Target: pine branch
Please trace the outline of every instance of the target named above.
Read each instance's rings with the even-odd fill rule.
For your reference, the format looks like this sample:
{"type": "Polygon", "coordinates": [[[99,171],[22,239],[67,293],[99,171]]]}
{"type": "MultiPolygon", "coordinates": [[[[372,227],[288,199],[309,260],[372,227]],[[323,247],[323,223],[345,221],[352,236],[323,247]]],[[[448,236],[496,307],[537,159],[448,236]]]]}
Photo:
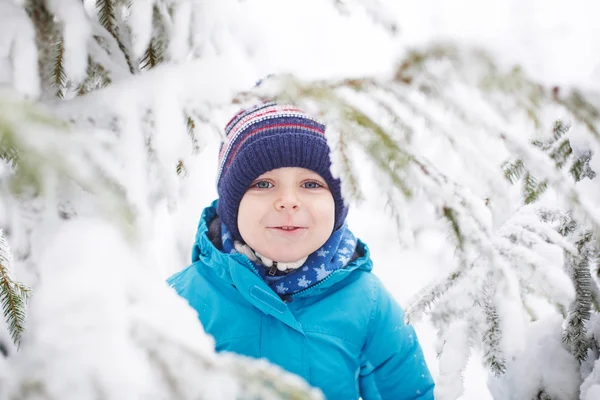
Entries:
{"type": "Polygon", "coordinates": [[[64,40],[62,37],[57,46],[57,51],[53,74],[54,78],[54,84],[57,90],[56,95],[60,98],[64,98],[64,91],[66,87],[67,77],[64,68],[64,40]]]}
{"type": "Polygon", "coordinates": [[[545,181],[540,182],[532,175],[528,172],[526,172],[523,181],[522,190],[525,204],[530,204],[537,201],[542,193],[544,193],[547,188],[547,182],[545,181]]]}
{"type": "Polygon", "coordinates": [[[465,239],[461,231],[460,225],[458,221],[456,210],[445,205],[442,209],[442,216],[449,224],[455,244],[457,248],[462,250],[464,247],[465,239]]]}
{"type": "Polygon", "coordinates": [[[134,74],[136,70],[130,56],[129,52],[124,44],[118,29],[116,17],[116,5],[115,0],[96,0],[96,8],[100,24],[114,37],[117,42],[118,46],[125,58],[131,74],[134,74]]]}
{"type": "Polygon", "coordinates": [[[580,122],[584,124],[593,135],[597,141],[600,141],[600,133],[596,127],[596,123],[600,118],[600,112],[597,107],[590,103],[580,91],[573,90],[567,98],[563,99],[555,96],[555,100],[562,105],[580,122]]]}
{"type": "Polygon", "coordinates": [[[483,339],[484,351],[484,359],[486,364],[496,376],[502,375],[506,370],[506,362],[500,348],[500,341],[502,336],[502,332],[500,326],[500,318],[493,300],[492,296],[484,291],[483,296],[483,311],[485,314],[486,328],[483,339]]]}
{"type": "Polygon", "coordinates": [[[406,323],[415,323],[430,309],[434,303],[458,283],[466,274],[468,268],[461,267],[437,284],[433,284],[426,288],[420,291],[416,300],[413,300],[406,309],[405,318],[406,323]]]}
{"type": "MultiPolygon", "coordinates": [[[[0,140],[0,160],[3,160],[7,164],[13,169],[17,168],[18,162],[18,152],[15,147],[1,139],[0,140]]],[[[5,134],[1,132],[4,129],[0,125],[0,138],[5,136],[5,134]]]]}
{"type": "Polygon", "coordinates": [[[159,55],[158,50],[155,44],[153,39],[150,43],[143,57],[140,61],[140,68],[143,70],[148,70],[153,68],[159,64],[162,60],[159,59],[159,55]]]}
{"type": "Polygon", "coordinates": [[[11,277],[12,271],[12,254],[9,246],[1,230],[0,231],[0,302],[2,306],[4,316],[8,324],[9,331],[14,343],[18,346],[22,335],[25,329],[26,311],[26,301],[29,296],[30,292],[28,288],[22,284],[13,281],[11,277]]]}
{"type": "Polygon", "coordinates": [[[550,157],[554,160],[558,169],[562,168],[572,153],[572,150],[569,139],[565,139],[550,153],[550,157]]]}
{"type": "Polygon", "coordinates": [[[592,155],[591,151],[577,158],[572,165],[569,171],[572,176],[576,182],[578,182],[585,178],[594,179],[596,174],[589,165],[592,155]]]}
{"type": "Polygon", "coordinates": [[[553,136],[555,141],[559,139],[565,135],[570,129],[570,125],[569,124],[565,124],[562,120],[558,119],[557,121],[556,119],[553,129],[553,136]]]}
{"type": "Polygon", "coordinates": [[[93,91],[107,87],[111,82],[110,76],[109,75],[102,65],[96,62],[93,57],[89,56],[88,59],[87,72],[87,76],[85,80],[81,83],[78,89],[78,95],[82,96],[93,91]]]}
{"type": "Polygon", "coordinates": [[[405,180],[401,175],[401,171],[407,167],[411,160],[410,156],[407,155],[390,135],[381,126],[360,110],[345,103],[345,120],[354,122],[358,128],[370,133],[363,140],[365,150],[376,164],[391,180],[394,185],[401,190],[406,197],[412,197],[412,192],[405,180]]]}
{"type": "Polygon", "coordinates": [[[198,140],[196,136],[196,124],[193,118],[189,116],[187,116],[187,123],[188,135],[192,143],[192,151],[195,155],[199,152],[200,148],[198,140]]]}
{"type": "Polygon", "coordinates": [[[45,0],[25,0],[25,10],[32,20],[36,35],[36,41],[38,52],[38,64],[41,81],[42,92],[54,92],[56,87],[55,82],[55,63],[57,59],[57,48],[56,44],[62,40],[62,29],[52,13],[49,12],[45,0]]]}
{"type": "Polygon", "coordinates": [[[589,259],[585,250],[578,261],[571,256],[566,254],[568,264],[572,265],[572,277],[575,289],[576,296],[574,301],[569,310],[566,322],[567,325],[563,334],[563,341],[569,345],[571,352],[576,359],[581,363],[587,358],[587,352],[590,346],[587,336],[587,329],[586,325],[591,316],[592,298],[592,290],[591,285],[595,284],[592,280],[589,268],[589,259]]]}
{"type": "Polygon", "coordinates": [[[358,203],[364,200],[364,197],[361,190],[359,180],[354,169],[350,154],[349,153],[349,147],[347,139],[349,135],[344,132],[338,132],[335,143],[334,151],[339,157],[339,163],[341,167],[343,175],[342,183],[349,189],[351,197],[358,203]]]}
{"type": "Polygon", "coordinates": [[[506,162],[502,167],[504,171],[505,177],[513,184],[517,183],[525,171],[524,165],[521,160],[516,160],[513,162],[506,162]]]}
{"type": "MultiPolygon", "coordinates": [[[[312,388],[303,380],[264,360],[259,360],[232,353],[208,354],[201,352],[197,346],[192,346],[181,340],[176,340],[166,335],[154,325],[139,319],[133,330],[133,340],[143,349],[147,352],[151,367],[156,368],[160,379],[164,380],[168,386],[173,398],[179,398],[184,396],[176,396],[184,389],[180,386],[189,383],[184,374],[180,373],[181,363],[174,362],[173,354],[178,355],[184,364],[197,370],[212,374],[223,374],[233,379],[240,388],[240,400],[273,399],[306,400],[323,400],[323,396],[320,390],[312,388]]],[[[189,398],[190,391],[188,387],[185,392],[189,398]]]]}
{"type": "Polygon", "coordinates": [[[184,160],[178,160],[176,167],[176,172],[178,176],[186,176],[187,174],[187,169],[184,164],[183,161],[184,160]]]}
{"type": "Polygon", "coordinates": [[[96,8],[100,24],[109,32],[116,38],[116,25],[115,4],[115,0],[96,0],[96,8]]]}

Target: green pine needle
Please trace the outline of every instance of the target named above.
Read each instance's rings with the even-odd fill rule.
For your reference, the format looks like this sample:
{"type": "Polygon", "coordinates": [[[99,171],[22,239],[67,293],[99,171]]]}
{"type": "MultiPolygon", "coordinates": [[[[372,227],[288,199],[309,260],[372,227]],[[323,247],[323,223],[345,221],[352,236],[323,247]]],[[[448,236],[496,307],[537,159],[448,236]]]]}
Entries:
{"type": "Polygon", "coordinates": [[[570,127],[567,123],[566,125],[562,120],[556,120],[553,129],[553,134],[555,141],[561,138],[565,134],[569,131],[570,127]]]}
{"type": "Polygon", "coordinates": [[[115,37],[115,19],[115,7],[114,0],[96,0],[96,7],[98,15],[99,21],[103,27],[104,27],[115,37]]]}
{"type": "Polygon", "coordinates": [[[370,133],[368,142],[366,144],[366,150],[372,157],[382,171],[388,175],[396,187],[400,189],[404,195],[409,199],[412,195],[412,191],[401,175],[401,171],[410,163],[411,159],[401,148],[390,134],[377,123],[361,111],[350,106],[346,113],[346,119],[354,122],[361,128],[365,129],[370,133]]]}
{"type": "Polygon", "coordinates": [[[0,303],[2,306],[3,313],[8,325],[9,332],[16,346],[18,346],[22,335],[24,331],[26,316],[26,301],[30,294],[30,290],[22,284],[14,282],[11,277],[12,257],[9,246],[0,230],[0,303]]]}
{"type": "Polygon", "coordinates": [[[196,136],[196,124],[192,117],[188,116],[187,119],[187,123],[188,135],[192,143],[192,150],[195,154],[199,152],[200,148],[197,137],[196,136]]]}
{"type": "Polygon", "coordinates": [[[457,248],[462,249],[464,242],[464,238],[460,229],[455,210],[449,207],[445,206],[442,209],[442,214],[445,219],[449,222],[451,230],[456,241],[457,248]]]}
{"type": "Polygon", "coordinates": [[[555,161],[557,168],[562,168],[572,153],[572,148],[571,148],[569,139],[565,139],[561,144],[550,153],[550,157],[555,161]]]}
{"type": "Polygon", "coordinates": [[[154,40],[152,40],[149,45],[143,57],[140,61],[141,69],[144,70],[148,70],[153,68],[159,64],[159,58],[157,49],[154,44],[154,40]]]}
{"type": "Polygon", "coordinates": [[[483,308],[485,314],[487,327],[484,336],[484,342],[486,345],[486,350],[484,356],[486,364],[496,376],[502,375],[506,370],[506,361],[502,356],[502,352],[500,348],[500,339],[502,336],[500,325],[500,319],[496,307],[491,298],[486,298],[483,308]]]}
{"type": "Polygon", "coordinates": [[[536,178],[527,171],[523,179],[523,183],[522,188],[525,204],[530,204],[536,202],[545,191],[547,188],[547,181],[538,182],[537,178],[536,178]]]}
{"type": "Polygon", "coordinates": [[[576,182],[578,182],[585,178],[594,179],[596,174],[589,165],[592,156],[591,152],[580,157],[574,162],[569,171],[573,177],[576,182]]]}
{"type": "Polygon", "coordinates": [[[186,176],[187,174],[187,169],[184,164],[182,160],[179,160],[176,166],[176,171],[177,175],[182,176],[186,176]]]}
{"type": "Polygon", "coordinates": [[[506,162],[503,166],[504,173],[506,178],[513,184],[517,183],[520,178],[525,171],[524,165],[523,165],[522,161],[517,159],[513,162],[506,162]]]}
{"type": "Polygon", "coordinates": [[[56,95],[60,98],[64,98],[64,90],[66,86],[67,78],[64,68],[64,39],[61,39],[57,46],[57,52],[56,59],[53,71],[54,80],[54,84],[57,89],[56,95]]]}

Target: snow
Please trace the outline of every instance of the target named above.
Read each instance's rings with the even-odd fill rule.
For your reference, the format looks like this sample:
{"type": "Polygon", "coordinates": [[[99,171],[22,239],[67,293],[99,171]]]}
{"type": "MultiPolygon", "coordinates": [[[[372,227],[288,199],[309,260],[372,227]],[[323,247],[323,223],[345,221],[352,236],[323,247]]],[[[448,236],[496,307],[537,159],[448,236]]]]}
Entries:
{"type": "Polygon", "coordinates": [[[508,363],[506,374],[499,378],[490,377],[490,389],[494,400],[507,400],[532,399],[537,396],[539,390],[543,389],[550,398],[558,400],[570,400],[578,397],[578,392],[580,379],[577,360],[564,348],[562,341],[561,319],[556,315],[531,323],[525,335],[526,340],[525,349],[508,363]]]}
{"type": "Polygon", "coordinates": [[[37,51],[34,43],[35,33],[32,24],[24,11],[9,0],[1,0],[0,5],[0,13],[3,17],[0,27],[0,88],[6,85],[31,98],[38,98],[40,90],[40,83],[37,68],[37,51]]]}
{"type": "Polygon", "coordinates": [[[153,15],[153,0],[136,0],[131,3],[130,10],[129,24],[131,28],[132,46],[133,53],[136,58],[142,58],[145,53],[152,38],[152,25],[151,23],[153,15]]]}
{"type": "Polygon", "coordinates": [[[87,65],[87,46],[88,42],[91,38],[92,29],[87,22],[87,18],[82,1],[74,0],[49,0],[48,5],[49,11],[53,13],[60,22],[64,24],[64,69],[68,79],[80,82],[85,78],[87,65]]]}
{"type": "MultiPolygon", "coordinates": [[[[52,183],[45,194],[47,208],[9,199],[1,218],[14,228],[11,244],[18,258],[31,257],[20,266],[20,276],[35,276],[36,287],[23,346],[6,369],[0,357],[0,382],[13,382],[1,393],[22,394],[20,375],[50,383],[45,392],[57,398],[92,398],[94,387],[108,388],[105,398],[168,398],[160,367],[180,371],[181,398],[194,398],[211,390],[210,398],[232,398],[239,389],[229,373],[209,373],[199,387],[197,356],[212,361],[212,340],[204,333],[193,312],[162,283],[165,277],[187,265],[200,211],[216,197],[215,185],[219,130],[237,108],[231,100],[249,89],[264,76],[290,73],[301,80],[375,76],[383,81],[394,72],[394,65],[411,46],[427,46],[440,39],[487,48],[506,69],[517,63],[543,84],[599,89],[600,61],[596,16],[600,6],[590,1],[572,0],[567,7],[560,0],[496,1],[488,0],[364,1],[329,2],[306,0],[300,6],[273,0],[180,1],[172,15],[161,9],[171,40],[167,55],[172,62],[131,78],[125,60],[108,56],[90,35],[103,36],[106,46],[118,55],[118,44],[96,24],[89,25],[90,5],[71,0],[52,0],[47,3],[65,25],[65,67],[69,78],[78,81],[84,78],[88,49],[114,76],[111,86],[85,96],[46,105],[54,116],[78,122],[71,142],[57,131],[28,121],[16,106],[0,113],[0,126],[5,118],[24,127],[26,144],[36,150],[48,150],[78,182],[107,180],[124,191],[136,224],[125,229],[106,216],[118,208],[107,187],[65,190],[56,170],[44,171],[52,183]],[[64,223],[53,214],[52,192],[72,197],[81,220],[64,223]],[[201,151],[193,155],[187,133],[185,112],[194,118],[201,151]],[[173,173],[179,159],[187,166],[185,178],[173,173]]],[[[460,267],[447,229],[434,210],[445,203],[457,209],[467,237],[478,237],[479,243],[469,242],[465,253],[479,264],[464,281],[479,286],[493,269],[502,284],[497,295],[504,334],[501,347],[508,356],[508,373],[501,378],[485,377],[481,348],[470,346],[466,323],[461,319],[442,329],[440,338],[433,317],[424,317],[415,325],[441,399],[532,399],[541,385],[553,399],[576,399],[580,378],[578,366],[561,343],[561,320],[539,295],[567,308],[575,294],[563,266],[562,250],[573,251],[572,244],[539,222],[536,207],[520,208],[520,191],[504,180],[498,169],[513,148],[533,171],[568,191],[569,197],[551,190],[543,196],[543,207],[558,208],[574,195],[580,199],[579,212],[600,226],[596,204],[600,199],[597,181],[584,181],[574,187],[566,173],[557,174],[541,152],[533,152],[522,132],[534,130],[531,122],[502,99],[483,99],[466,85],[454,84],[441,88],[446,98],[434,103],[417,91],[402,93],[414,108],[395,103],[386,93],[372,93],[415,128],[405,146],[427,166],[464,186],[459,199],[451,182],[440,192],[436,174],[425,182],[416,170],[406,172],[407,182],[421,182],[410,199],[390,188],[390,180],[368,161],[356,142],[349,146],[363,197],[352,204],[348,226],[371,247],[376,273],[403,306],[432,281],[460,267]],[[520,282],[536,282],[525,298],[539,320],[529,325],[520,296],[520,282]],[[455,102],[474,115],[471,122],[449,115],[445,100],[455,102]],[[512,116],[507,123],[490,105],[495,100],[512,116]],[[505,138],[483,134],[489,128],[506,127],[505,138]],[[471,253],[482,247],[485,263],[471,253]]],[[[33,99],[41,94],[33,29],[23,12],[9,0],[0,0],[0,84],[33,99]]],[[[152,1],[135,0],[129,12],[133,55],[142,56],[151,38],[152,1]]],[[[458,287],[446,294],[454,309],[437,309],[438,314],[468,311],[477,288],[458,287]]],[[[344,92],[340,95],[387,128],[394,124],[365,96],[344,92]]],[[[600,363],[583,377],[582,400],[600,399],[600,363]]],[[[600,147],[575,121],[570,136],[576,154],[600,147]]],[[[443,63],[432,66],[429,72],[441,77],[453,70],[443,63]]],[[[340,134],[333,125],[327,136],[335,148],[340,134]]],[[[565,110],[545,110],[550,122],[565,110]]],[[[594,157],[590,166],[600,173],[600,157],[594,157]]],[[[466,72],[469,79],[479,76],[475,66],[466,72]]],[[[348,198],[356,197],[349,185],[343,185],[348,198]]],[[[328,122],[337,118],[333,109],[328,122]]]]}

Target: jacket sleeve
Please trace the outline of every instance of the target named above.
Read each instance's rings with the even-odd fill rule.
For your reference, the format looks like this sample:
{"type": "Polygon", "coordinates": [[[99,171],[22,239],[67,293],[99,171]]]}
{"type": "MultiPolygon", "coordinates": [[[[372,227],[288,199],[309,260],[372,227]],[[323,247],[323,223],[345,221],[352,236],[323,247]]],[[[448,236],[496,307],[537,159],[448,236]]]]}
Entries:
{"type": "Polygon", "coordinates": [[[385,289],[379,280],[375,277],[376,283],[374,296],[377,302],[370,319],[367,337],[361,358],[361,367],[359,381],[361,395],[364,400],[407,400],[411,399],[428,400],[434,400],[434,383],[425,361],[423,354],[413,327],[404,323],[404,313],[400,307],[385,289]]]}

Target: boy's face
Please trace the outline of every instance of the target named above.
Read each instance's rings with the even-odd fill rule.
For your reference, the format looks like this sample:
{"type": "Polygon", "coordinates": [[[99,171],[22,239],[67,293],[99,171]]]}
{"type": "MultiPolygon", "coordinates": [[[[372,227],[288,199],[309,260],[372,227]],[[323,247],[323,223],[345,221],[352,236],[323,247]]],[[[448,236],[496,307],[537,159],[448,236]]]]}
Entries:
{"type": "Polygon", "coordinates": [[[264,173],[253,182],[240,202],[237,221],[240,234],[247,245],[265,257],[278,262],[292,262],[297,261],[319,249],[328,239],[333,231],[335,216],[335,205],[333,197],[324,179],[316,173],[306,168],[280,168],[264,173]]]}

